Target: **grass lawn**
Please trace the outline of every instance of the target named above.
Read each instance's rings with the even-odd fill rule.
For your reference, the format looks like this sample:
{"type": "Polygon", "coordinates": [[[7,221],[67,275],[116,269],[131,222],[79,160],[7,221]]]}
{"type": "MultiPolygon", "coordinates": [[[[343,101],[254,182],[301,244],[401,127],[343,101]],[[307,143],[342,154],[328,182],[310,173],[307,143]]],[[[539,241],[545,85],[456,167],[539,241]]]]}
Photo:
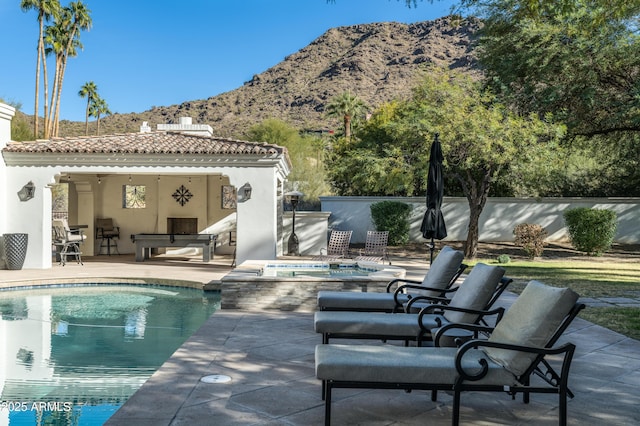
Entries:
{"type": "MultiPolygon", "coordinates": [[[[582,297],[592,298],[605,297],[625,297],[640,298],[640,262],[627,262],[580,260],[559,260],[525,261],[519,260],[500,265],[506,268],[506,275],[511,277],[515,280],[508,290],[518,293],[522,291],[528,281],[534,279],[558,287],[568,287],[574,290],[582,297]]],[[[594,323],[613,330],[632,338],[640,340],[640,308],[608,308],[589,307],[581,312],[580,317],[594,323]]],[[[483,262],[489,264],[496,264],[495,259],[477,259],[477,262],[483,262]]]]}

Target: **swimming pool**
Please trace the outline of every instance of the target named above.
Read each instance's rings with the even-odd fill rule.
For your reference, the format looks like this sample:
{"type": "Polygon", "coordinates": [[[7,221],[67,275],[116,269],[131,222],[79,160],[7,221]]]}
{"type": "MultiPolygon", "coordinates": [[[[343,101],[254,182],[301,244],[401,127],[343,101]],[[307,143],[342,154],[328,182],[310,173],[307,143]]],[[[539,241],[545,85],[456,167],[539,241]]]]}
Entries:
{"type": "Polygon", "coordinates": [[[116,285],[94,285],[90,286],[72,286],[0,292],[0,424],[13,425],[102,425],[205,321],[219,306],[219,293],[179,287],[116,285]]]}

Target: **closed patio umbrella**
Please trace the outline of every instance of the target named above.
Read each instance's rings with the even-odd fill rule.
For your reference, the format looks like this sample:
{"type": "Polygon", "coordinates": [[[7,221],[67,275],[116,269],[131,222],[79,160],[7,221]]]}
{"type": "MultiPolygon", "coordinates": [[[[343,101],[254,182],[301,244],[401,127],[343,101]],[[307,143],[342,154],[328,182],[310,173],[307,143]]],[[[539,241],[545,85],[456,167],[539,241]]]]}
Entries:
{"type": "Polygon", "coordinates": [[[444,159],[439,138],[439,134],[436,133],[431,147],[430,154],[427,182],[426,199],[426,205],[427,209],[422,222],[421,229],[423,237],[430,240],[430,262],[433,262],[433,253],[435,248],[434,239],[440,240],[446,237],[447,233],[444,219],[441,210],[444,188],[442,164],[444,159]]]}

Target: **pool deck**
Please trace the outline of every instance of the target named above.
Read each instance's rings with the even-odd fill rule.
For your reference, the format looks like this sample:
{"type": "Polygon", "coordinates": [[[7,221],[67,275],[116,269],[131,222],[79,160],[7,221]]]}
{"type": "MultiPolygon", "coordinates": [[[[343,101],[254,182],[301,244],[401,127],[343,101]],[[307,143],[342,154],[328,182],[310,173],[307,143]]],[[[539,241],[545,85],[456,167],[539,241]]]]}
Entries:
{"type": "MultiPolygon", "coordinates": [[[[314,348],[322,339],[313,330],[313,313],[307,312],[243,311],[219,310],[142,386],[109,421],[108,425],[300,425],[322,425],[324,417],[324,405],[320,393],[320,383],[314,375],[314,348]],[[222,375],[232,378],[229,383],[205,383],[199,380],[207,375],[222,375]]],[[[577,318],[562,340],[577,344],[570,377],[570,388],[577,396],[568,403],[569,425],[640,425],[640,342],[577,318]]],[[[230,270],[231,259],[217,256],[211,262],[203,263],[201,257],[185,258],[156,258],[147,262],[135,262],[133,255],[86,257],[84,267],[73,262],[47,270],[0,271],[0,288],[19,286],[41,281],[75,282],[119,279],[146,282],[159,278],[166,283],[197,283],[215,288],[220,278],[230,270]]],[[[451,425],[451,396],[441,392],[437,402],[431,402],[429,394],[421,391],[336,389],[334,393],[332,421],[336,425],[451,425]]],[[[514,401],[505,393],[467,393],[462,396],[461,424],[492,424],[545,425],[557,424],[557,396],[533,394],[530,404],[523,404],[520,396],[514,401]]],[[[424,259],[393,260],[393,265],[407,268],[408,277],[420,277],[427,271],[424,259]]],[[[516,297],[511,293],[505,293],[498,303],[507,307],[516,297]]],[[[607,301],[589,301],[593,305],[607,301]]],[[[640,302],[632,300],[622,303],[631,304],[640,302]]]]}

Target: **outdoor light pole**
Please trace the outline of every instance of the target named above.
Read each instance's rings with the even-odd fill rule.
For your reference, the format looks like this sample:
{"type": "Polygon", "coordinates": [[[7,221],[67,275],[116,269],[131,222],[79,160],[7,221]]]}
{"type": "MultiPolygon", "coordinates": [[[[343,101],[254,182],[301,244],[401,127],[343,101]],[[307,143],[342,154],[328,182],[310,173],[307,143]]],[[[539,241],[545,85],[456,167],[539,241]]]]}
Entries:
{"type": "Polygon", "coordinates": [[[295,218],[297,205],[304,194],[298,191],[292,191],[285,194],[286,200],[291,204],[292,208],[292,231],[290,236],[288,240],[288,255],[294,255],[299,256],[299,241],[297,236],[295,233],[295,218]]]}

